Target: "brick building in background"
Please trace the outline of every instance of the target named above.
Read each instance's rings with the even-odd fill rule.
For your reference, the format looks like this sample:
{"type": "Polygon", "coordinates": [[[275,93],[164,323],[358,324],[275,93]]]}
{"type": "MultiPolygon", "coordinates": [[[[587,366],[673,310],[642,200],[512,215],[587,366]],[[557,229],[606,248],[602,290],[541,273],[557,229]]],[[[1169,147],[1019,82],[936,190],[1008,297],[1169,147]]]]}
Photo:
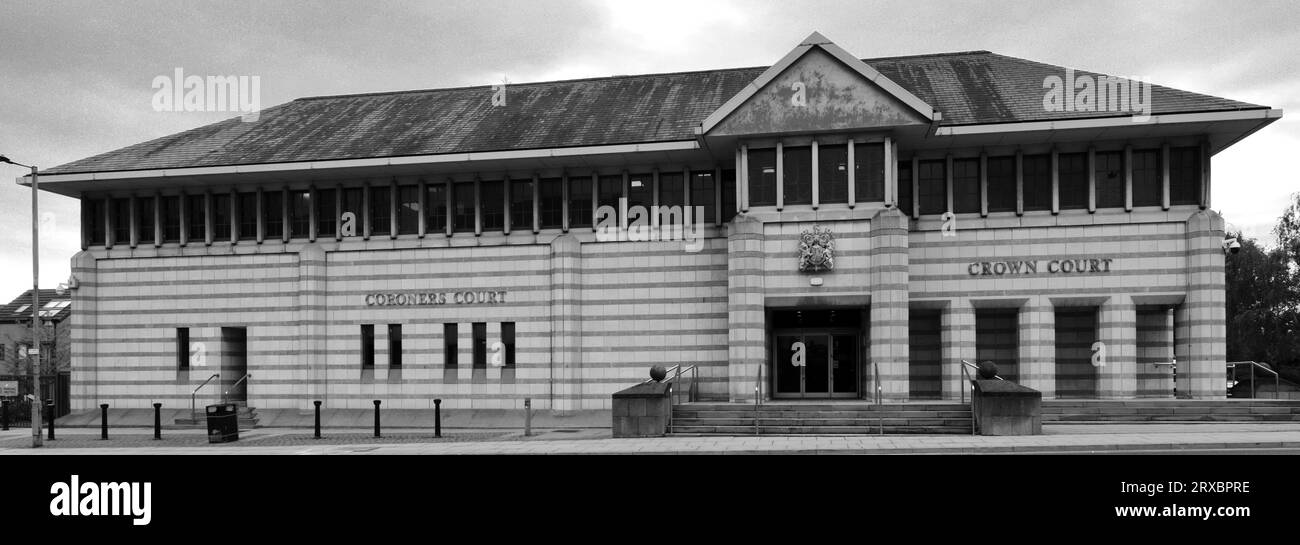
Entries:
{"type": "Polygon", "coordinates": [[[957,397],[961,360],[996,360],[1003,376],[1058,398],[1169,397],[1174,389],[1169,368],[1153,365],[1177,357],[1179,395],[1224,397],[1224,220],[1210,208],[1210,157],[1280,117],[1279,110],[1158,86],[1149,87],[1150,118],[1139,119],[1120,102],[1071,95],[1063,108],[1045,104],[1046,81],[1085,77],[1115,97],[1119,84],[1102,76],[981,51],[859,60],[816,33],[773,66],[481,87],[306,98],[268,109],[254,123],[233,119],[63,165],[42,176],[41,189],[82,199],[85,249],[74,258],[74,407],[147,407],[152,400],[182,407],[199,383],[219,372],[223,390],[252,373],[231,395],[259,408],[302,410],[317,398],[332,407],[430,408],[436,396],[449,408],[521,408],[525,397],[544,410],[609,409],[610,393],[643,380],[650,365],[697,365],[702,397],[740,401],[763,398],[869,397],[877,388],[891,401],[957,397]],[[689,214],[654,214],[640,227],[645,207],[687,207],[689,214]]]}

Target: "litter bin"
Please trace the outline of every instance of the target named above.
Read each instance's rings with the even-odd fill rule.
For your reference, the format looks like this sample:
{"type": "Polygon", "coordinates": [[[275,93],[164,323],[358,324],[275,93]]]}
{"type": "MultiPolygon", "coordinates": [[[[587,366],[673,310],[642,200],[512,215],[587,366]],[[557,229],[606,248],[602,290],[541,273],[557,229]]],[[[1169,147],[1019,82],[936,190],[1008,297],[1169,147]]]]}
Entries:
{"type": "Polygon", "coordinates": [[[220,443],[238,441],[238,415],[237,406],[233,404],[219,404],[206,406],[209,443],[220,443]]]}

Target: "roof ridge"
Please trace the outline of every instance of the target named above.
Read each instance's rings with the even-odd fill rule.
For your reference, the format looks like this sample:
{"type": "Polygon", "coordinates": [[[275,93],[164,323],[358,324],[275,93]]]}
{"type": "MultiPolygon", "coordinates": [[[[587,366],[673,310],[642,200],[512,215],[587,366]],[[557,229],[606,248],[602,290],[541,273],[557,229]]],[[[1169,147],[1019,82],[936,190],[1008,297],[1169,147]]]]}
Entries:
{"type": "MultiPolygon", "coordinates": [[[[771,66],[751,66],[743,67],[722,68],[638,74],[626,74],[530,82],[508,83],[517,86],[533,86],[587,82],[591,81],[689,75],[693,74],[735,72],[766,69],[771,66]]],[[[373,96],[396,95],[492,88],[495,84],[429,88],[342,94],[336,95],[320,95],[296,98],[290,102],[353,98],[373,96]]],[[[957,52],[921,54],[858,59],[866,63],[926,57],[945,57],[984,54],[991,54],[986,50],[971,50],[957,52]]]]}

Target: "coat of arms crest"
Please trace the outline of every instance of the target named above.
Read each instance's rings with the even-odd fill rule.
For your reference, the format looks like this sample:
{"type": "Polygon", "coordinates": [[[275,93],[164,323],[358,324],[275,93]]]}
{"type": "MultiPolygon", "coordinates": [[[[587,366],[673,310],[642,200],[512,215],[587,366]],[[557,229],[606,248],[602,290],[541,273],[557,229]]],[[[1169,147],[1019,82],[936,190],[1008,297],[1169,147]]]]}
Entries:
{"type": "Polygon", "coordinates": [[[827,229],[817,226],[802,232],[799,251],[799,271],[804,272],[816,272],[833,270],[834,265],[834,241],[832,233],[827,229]]]}

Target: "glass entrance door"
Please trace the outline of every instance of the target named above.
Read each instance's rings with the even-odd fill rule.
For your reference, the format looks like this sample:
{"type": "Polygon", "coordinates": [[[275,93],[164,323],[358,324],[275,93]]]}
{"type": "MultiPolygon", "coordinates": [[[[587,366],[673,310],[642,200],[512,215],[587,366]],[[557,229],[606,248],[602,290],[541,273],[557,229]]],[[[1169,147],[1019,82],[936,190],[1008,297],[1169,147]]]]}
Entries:
{"type": "Polygon", "coordinates": [[[773,352],[774,385],[774,397],[785,398],[809,398],[856,397],[858,390],[857,335],[815,331],[791,331],[774,334],[775,347],[773,352]]]}

